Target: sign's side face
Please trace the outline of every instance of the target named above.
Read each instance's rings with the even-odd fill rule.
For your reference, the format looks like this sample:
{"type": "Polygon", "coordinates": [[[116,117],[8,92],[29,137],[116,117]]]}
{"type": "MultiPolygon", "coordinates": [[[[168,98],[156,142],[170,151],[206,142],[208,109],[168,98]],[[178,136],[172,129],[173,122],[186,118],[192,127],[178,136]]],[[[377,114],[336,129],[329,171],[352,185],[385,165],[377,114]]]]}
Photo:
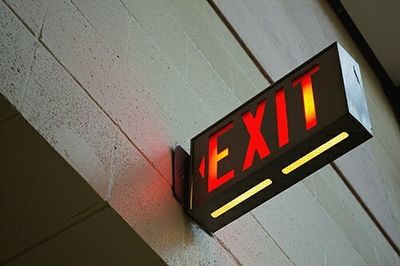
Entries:
{"type": "MultiPolygon", "coordinates": [[[[354,97],[360,97],[360,87],[362,95],[362,85],[358,84],[357,91],[344,81],[343,76],[352,74],[343,72],[351,69],[354,76],[353,67],[359,68],[354,61],[349,60],[345,62],[356,66],[342,68],[338,44],[334,44],[262,92],[192,139],[191,146],[191,161],[188,211],[200,224],[210,231],[215,231],[250,210],[294,184],[339,156],[367,139],[371,136],[358,116],[349,111],[354,97]]],[[[356,109],[363,113],[364,105],[356,109]]]]}

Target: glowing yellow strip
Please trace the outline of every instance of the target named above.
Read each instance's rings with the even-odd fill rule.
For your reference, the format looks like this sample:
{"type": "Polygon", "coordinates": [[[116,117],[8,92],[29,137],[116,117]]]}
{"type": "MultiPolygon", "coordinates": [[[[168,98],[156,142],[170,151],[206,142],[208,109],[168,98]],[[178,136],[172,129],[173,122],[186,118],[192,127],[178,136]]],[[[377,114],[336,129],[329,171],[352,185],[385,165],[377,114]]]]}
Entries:
{"type": "Polygon", "coordinates": [[[272,182],[270,179],[266,179],[260,183],[243,193],[229,202],[224,205],[213,212],[211,214],[212,218],[216,218],[233,208],[237,205],[248,199],[268,186],[272,184],[272,182]]]}
{"type": "Polygon", "coordinates": [[[310,152],[297,160],[281,170],[283,174],[288,174],[304,164],[313,159],[322,153],[333,147],[335,145],[347,138],[350,135],[346,132],[342,132],[336,136],[320,146],[310,152]]]}

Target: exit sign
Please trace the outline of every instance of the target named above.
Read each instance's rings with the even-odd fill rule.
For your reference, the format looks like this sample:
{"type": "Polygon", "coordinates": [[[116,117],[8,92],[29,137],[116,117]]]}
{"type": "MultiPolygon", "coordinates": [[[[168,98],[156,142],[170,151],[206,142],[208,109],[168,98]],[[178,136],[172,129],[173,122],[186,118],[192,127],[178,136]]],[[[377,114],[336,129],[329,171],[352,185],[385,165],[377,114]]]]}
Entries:
{"type": "Polygon", "coordinates": [[[359,67],[353,58],[338,44],[334,43],[315,56],[196,136],[191,141],[191,147],[188,191],[187,196],[187,211],[198,223],[211,232],[215,231],[273,197],[340,156],[372,137],[371,127],[359,67]]]}

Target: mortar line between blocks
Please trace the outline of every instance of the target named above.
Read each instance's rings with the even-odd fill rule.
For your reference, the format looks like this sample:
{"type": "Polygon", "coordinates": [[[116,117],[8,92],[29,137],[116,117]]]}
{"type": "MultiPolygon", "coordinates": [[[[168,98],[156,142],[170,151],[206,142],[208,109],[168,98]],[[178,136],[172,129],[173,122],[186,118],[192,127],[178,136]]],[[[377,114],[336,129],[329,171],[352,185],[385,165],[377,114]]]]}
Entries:
{"type": "Polygon", "coordinates": [[[26,94],[28,89],[27,87],[28,85],[35,60],[36,54],[39,44],[38,45],[35,41],[35,47],[33,52],[32,59],[30,63],[29,69],[25,79],[22,91],[22,95],[20,101],[20,107],[22,111],[24,106],[26,94]]]}
{"type": "Polygon", "coordinates": [[[110,176],[108,182],[108,189],[106,197],[106,200],[111,200],[114,183],[114,174],[115,156],[116,148],[117,142],[116,144],[117,136],[117,129],[115,129],[115,131],[113,135],[113,144],[111,148],[112,149],[111,154],[111,161],[110,172],[110,176]]]}
{"type": "MultiPolygon", "coordinates": [[[[154,164],[144,153],[129,137],[124,131],[101,106],[89,93],[83,86],[65,66],[58,59],[55,55],[47,46],[42,39],[40,34],[37,40],[40,45],[42,45],[57,62],[68,74],[78,85],[85,93],[106,116],[112,123],[128,140],[131,144],[137,151],[155,170],[167,183],[169,185],[171,185],[169,181],[154,164]]],[[[12,7],[5,2],[5,0],[1,0],[25,27],[31,34],[35,38],[34,32],[30,28],[15,11],[12,7]]],[[[44,26],[44,17],[43,19],[43,23],[42,30],[44,26]]],[[[33,65],[34,58],[33,57],[32,64],[33,65]]],[[[47,6],[46,8],[46,14],[47,12],[47,6]]]]}
{"type": "Polygon", "coordinates": [[[373,244],[375,257],[378,263],[378,266],[381,266],[380,260],[377,252],[377,248],[376,248],[375,244],[373,244]]]}
{"type": "Polygon", "coordinates": [[[400,249],[395,242],[391,237],[386,231],[380,222],[372,211],[364,201],[360,195],[346,177],[344,173],[341,170],[336,163],[337,162],[333,162],[329,165],[331,165],[333,169],[340,178],[341,178],[345,185],[353,195],[357,201],[361,206],[384,237],[389,244],[394,250],[399,257],[400,254],[400,249]]]}
{"type": "MultiPolygon", "coordinates": [[[[67,72],[96,104],[106,115],[128,140],[136,149],[149,163],[160,175],[167,183],[170,187],[172,185],[167,177],[166,178],[156,166],[128,136],[122,129],[111,117],[100,105],[89,93],[73,74],[62,64],[46,45],[42,39],[39,39],[40,42],[67,72]]],[[[170,58],[162,53],[159,46],[145,30],[143,26],[139,21],[135,15],[126,7],[124,3],[122,3],[127,10],[129,14],[131,14],[134,19],[142,28],[144,32],[151,42],[157,49],[165,58],[168,63],[174,68],[178,76],[188,85],[189,85],[182,75],[177,69],[175,65],[170,62],[170,58]]],[[[209,113],[213,114],[213,111],[211,109],[198,94],[197,90],[193,90],[193,94],[198,97],[196,97],[209,113]]],[[[95,28],[85,15],[81,11],[73,2],[73,0],[69,0],[71,3],[89,24],[90,24],[97,34],[101,35],[95,28]]],[[[127,40],[128,49],[127,52],[127,59],[129,55],[129,40],[127,40]]],[[[112,48],[111,50],[115,52],[112,48]]]]}
{"type": "Polygon", "coordinates": [[[89,24],[97,34],[101,35],[94,26],[91,22],[80,9],[73,1],[74,0],[69,0],[69,1],[71,4],[82,16],[89,24]]]}
{"type": "MultiPolygon", "coordinates": [[[[137,19],[133,12],[128,12],[134,17],[137,22],[141,27],[149,42],[151,42],[160,54],[168,63],[175,71],[176,73],[188,87],[192,88],[192,86],[190,85],[182,74],[177,68],[176,65],[171,62],[171,58],[166,54],[163,53],[161,47],[146,30],[143,26],[137,19]]],[[[214,114],[214,112],[212,108],[206,104],[205,100],[200,96],[198,90],[194,89],[192,89],[192,92],[197,100],[204,106],[204,110],[209,112],[210,114],[214,114]]],[[[235,99],[240,103],[240,102],[235,95],[235,99]]],[[[190,42],[190,37],[189,40],[190,42]]]]}
{"type": "Polygon", "coordinates": [[[5,0],[2,0],[2,1],[9,9],[17,18],[25,27],[35,38],[35,35],[33,31],[23,19],[18,14],[5,0]]]}
{"type": "MultiPolygon", "coordinates": [[[[22,90],[22,93],[21,98],[16,100],[19,104],[20,108],[22,109],[24,103],[25,95],[27,90],[27,86],[32,70],[33,65],[35,58],[36,53],[38,46],[36,42],[33,44],[35,45],[32,57],[32,59],[30,63],[28,72],[26,76],[22,90]]],[[[23,25],[33,36],[35,40],[37,40],[33,31],[9,4],[3,0],[4,5],[10,10],[23,25]]]]}
{"type": "Polygon", "coordinates": [[[215,12],[219,17],[231,33],[236,40],[237,40],[239,44],[250,58],[261,73],[270,84],[274,83],[272,78],[271,77],[251,50],[232,25],[227,18],[219,8],[214,1],[216,0],[207,0],[207,1],[215,12]]]}
{"type": "MultiPolygon", "coordinates": [[[[184,29],[183,25],[182,24],[170,10],[169,11],[169,12],[174,20],[182,29],[184,33],[187,38],[187,40],[185,44],[187,51],[187,45],[188,47],[189,43],[195,47],[199,53],[202,59],[208,64],[215,74],[219,80],[220,81],[221,81],[234,97],[240,104],[242,103],[237,96],[230,85],[228,83],[221,75],[215,67],[210,61],[208,57],[204,54],[204,52],[192,39],[187,33],[184,29]]],[[[218,37],[216,35],[217,40],[221,43],[218,37]]],[[[215,33],[210,33],[213,34],[215,37],[215,33]]],[[[186,60],[187,62],[187,57],[186,60]]]]}
{"type": "Polygon", "coordinates": [[[255,216],[251,211],[249,212],[260,226],[263,230],[272,240],[275,244],[287,258],[293,265],[296,265],[288,255],[277,242],[269,233],[266,229],[255,216]]]}
{"type": "MultiPolygon", "coordinates": [[[[73,1],[74,0],[69,0],[69,1],[74,8],[81,14],[84,19],[85,20],[86,20],[96,33],[104,39],[103,36],[96,28],[86,16],[73,1]]],[[[113,46],[108,43],[110,42],[105,41],[106,46],[112,51],[113,51],[118,58],[119,58],[123,55],[120,55],[120,53],[112,47],[113,46]]]]}
{"type": "Polygon", "coordinates": [[[169,181],[154,164],[144,153],[130,138],[122,128],[114,120],[103,108],[98,102],[97,100],[93,98],[87,90],[80,82],[71,72],[71,71],[61,63],[55,55],[47,46],[42,39],[39,39],[40,44],[47,50],[50,54],[58,63],[68,74],[77,84],[85,93],[95,104],[112,123],[127,139],[131,144],[137,151],[155,170],[169,185],[171,185],[169,181]]]}
{"type": "Polygon", "coordinates": [[[129,18],[127,22],[127,26],[126,39],[125,56],[125,60],[124,64],[127,65],[128,65],[129,54],[129,50],[130,34],[131,25],[132,21],[131,23],[132,18],[129,18]]]}
{"type": "Polygon", "coordinates": [[[228,247],[224,244],[222,240],[219,239],[216,235],[212,233],[212,235],[222,247],[233,259],[237,264],[237,265],[241,266],[243,265],[240,261],[228,247]]]}
{"type": "Polygon", "coordinates": [[[125,4],[122,0],[119,0],[119,1],[123,6],[129,15],[133,17],[136,22],[140,25],[140,27],[144,28],[143,26],[138,19],[125,4]]]}
{"type": "Polygon", "coordinates": [[[49,2],[48,2],[49,0],[46,1],[46,6],[42,21],[41,26],[39,32],[39,36],[38,34],[37,40],[38,40],[42,37],[42,33],[44,26],[46,17],[48,10],[49,2]]]}

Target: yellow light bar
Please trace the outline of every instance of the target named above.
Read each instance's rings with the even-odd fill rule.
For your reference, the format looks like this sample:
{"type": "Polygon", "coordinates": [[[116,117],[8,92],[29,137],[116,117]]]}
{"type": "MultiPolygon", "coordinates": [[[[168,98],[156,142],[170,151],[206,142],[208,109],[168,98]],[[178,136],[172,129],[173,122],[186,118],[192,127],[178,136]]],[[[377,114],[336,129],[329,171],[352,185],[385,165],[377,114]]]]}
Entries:
{"type": "Polygon", "coordinates": [[[211,214],[212,218],[216,218],[228,211],[236,206],[254,195],[262,190],[268,186],[272,184],[272,182],[270,179],[266,179],[250,189],[235,198],[224,205],[213,212],[211,214]]]}
{"type": "Polygon", "coordinates": [[[288,174],[304,164],[313,159],[322,153],[333,147],[335,145],[347,138],[350,135],[346,132],[342,132],[336,136],[305,155],[300,158],[286,167],[282,169],[282,173],[284,174],[288,174]]]}

